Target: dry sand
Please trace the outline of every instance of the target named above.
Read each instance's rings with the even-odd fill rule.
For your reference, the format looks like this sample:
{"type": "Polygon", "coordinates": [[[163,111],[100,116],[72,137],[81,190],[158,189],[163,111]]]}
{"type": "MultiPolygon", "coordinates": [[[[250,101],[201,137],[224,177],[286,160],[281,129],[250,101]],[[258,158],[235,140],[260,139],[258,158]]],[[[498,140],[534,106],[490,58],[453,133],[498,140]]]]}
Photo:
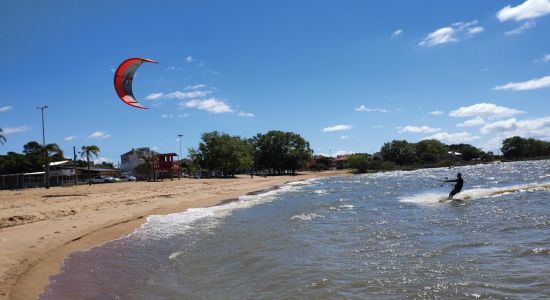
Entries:
{"type": "Polygon", "coordinates": [[[317,173],[305,173],[296,176],[258,177],[240,176],[234,179],[186,179],[158,182],[133,182],[65,187],[56,187],[49,189],[34,189],[11,191],[0,191],[0,299],[36,299],[48,282],[48,278],[59,271],[62,260],[71,252],[83,250],[130,233],[145,221],[147,216],[154,214],[165,214],[184,211],[192,207],[203,207],[215,205],[225,200],[236,198],[251,192],[274,187],[288,182],[317,177],[344,175],[342,170],[317,173]]]}

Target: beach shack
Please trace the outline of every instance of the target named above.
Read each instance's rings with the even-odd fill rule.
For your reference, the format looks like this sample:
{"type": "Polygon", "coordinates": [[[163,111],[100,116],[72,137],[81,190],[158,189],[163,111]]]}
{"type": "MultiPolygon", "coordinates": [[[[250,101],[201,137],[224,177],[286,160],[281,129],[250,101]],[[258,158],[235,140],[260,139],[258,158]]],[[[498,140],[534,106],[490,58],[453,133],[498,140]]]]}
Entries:
{"type": "Polygon", "coordinates": [[[179,174],[179,167],[177,161],[173,158],[179,155],[175,153],[166,153],[162,154],[160,152],[157,156],[157,162],[155,168],[158,178],[162,179],[167,178],[173,179],[174,175],[179,174]]]}

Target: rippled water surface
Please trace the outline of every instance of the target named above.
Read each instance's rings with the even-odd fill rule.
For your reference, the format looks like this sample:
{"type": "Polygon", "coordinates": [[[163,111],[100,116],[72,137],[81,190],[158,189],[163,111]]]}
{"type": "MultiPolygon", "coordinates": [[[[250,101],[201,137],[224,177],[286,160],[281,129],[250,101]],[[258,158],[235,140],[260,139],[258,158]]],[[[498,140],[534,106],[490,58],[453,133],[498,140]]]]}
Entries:
{"type": "Polygon", "coordinates": [[[149,218],[146,224],[129,236],[83,252],[73,253],[64,263],[61,273],[51,278],[51,282],[41,299],[383,299],[421,298],[432,299],[483,298],[542,299],[550,297],[550,161],[536,161],[400,172],[393,172],[319,179],[287,185],[280,189],[220,206],[149,218]],[[456,172],[461,172],[465,181],[464,191],[459,195],[465,202],[437,202],[453,188],[448,185],[440,187],[440,178],[455,176],[456,172]]]}

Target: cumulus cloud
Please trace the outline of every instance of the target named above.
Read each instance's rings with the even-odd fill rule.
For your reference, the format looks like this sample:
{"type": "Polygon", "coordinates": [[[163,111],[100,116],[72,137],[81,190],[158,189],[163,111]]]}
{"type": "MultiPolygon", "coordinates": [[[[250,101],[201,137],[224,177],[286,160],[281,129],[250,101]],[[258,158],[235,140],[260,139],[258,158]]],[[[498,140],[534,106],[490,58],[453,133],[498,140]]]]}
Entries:
{"type": "Polygon", "coordinates": [[[402,29],[397,29],[399,30],[394,31],[392,35],[392,37],[395,37],[400,35],[404,32],[403,31],[402,29]]]}
{"type": "Polygon", "coordinates": [[[486,134],[490,134],[494,137],[481,147],[487,150],[495,150],[499,148],[504,139],[514,136],[520,136],[526,138],[534,138],[546,140],[550,140],[550,116],[540,118],[524,120],[517,120],[516,118],[512,118],[505,120],[498,121],[485,125],[481,130],[482,133],[486,134]]]}
{"type": "Polygon", "coordinates": [[[97,165],[99,165],[103,163],[104,162],[111,163],[113,162],[110,158],[102,156],[98,157],[97,159],[93,160],[93,163],[97,165]]]}
{"type": "Polygon", "coordinates": [[[186,62],[189,63],[193,62],[196,60],[191,56],[186,56],[185,59],[186,62]]]}
{"type": "Polygon", "coordinates": [[[105,131],[96,131],[92,133],[88,136],[88,138],[93,139],[106,139],[111,137],[111,135],[106,133],[105,131]]]}
{"type": "Polygon", "coordinates": [[[492,133],[497,132],[506,132],[510,135],[517,135],[527,137],[536,137],[548,139],[550,138],[550,116],[540,118],[523,120],[518,120],[515,118],[511,118],[506,120],[502,120],[490,123],[481,128],[480,132],[484,134],[492,133]]]}
{"type": "Polygon", "coordinates": [[[242,111],[240,112],[236,115],[243,117],[254,117],[255,115],[253,113],[245,112],[242,111]]]}
{"type": "Polygon", "coordinates": [[[442,111],[433,111],[428,114],[438,116],[440,115],[442,115],[445,113],[442,111]]]}
{"type": "Polygon", "coordinates": [[[11,110],[12,108],[12,106],[2,106],[4,107],[0,107],[0,113],[5,112],[7,112],[11,110]]]}
{"type": "Polygon", "coordinates": [[[494,87],[495,90],[512,90],[516,91],[531,90],[543,88],[548,87],[550,87],[550,76],[546,76],[544,77],[530,80],[522,82],[512,82],[499,86],[494,87]]]}
{"type": "Polygon", "coordinates": [[[386,113],[389,111],[385,109],[375,108],[369,108],[363,105],[358,106],[360,107],[355,108],[355,111],[366,112],[381,112],[386,113]]]}
{"type": "Polygon", "coordinates": [[[162,98],[164,94],[160,92],[158,93],[152,93],[145,97],[145,99],[150,100],[157,100],[162,98]]]}
{"type": "Polygon", "coordinates": [[[475,117],[477,118],[470,119],[458,124],[457,123],[457,127],[471,127],[478,126],[482,125],[486,123],[485,119],[484,119],[480,117],[475,117]]]}
{"type": "Polygon", "coordinates": [[[213,97],[208,99],[193,99],[187,102],[180,103],[180,106],[188,108],[195,108],[200,110],[204,110],[208,112],[217,114],[222,113],[226,113],[233,112],[230,106],[223,101],[219,99],[213,97]]]}
{"type": "Polygon", "coordinates": [[[323,132],[329,132],[342,131],[349,130],[353,127],[350,125],[345,125],[339,124],[341,125],[337,125],[323,128],[322,131],[323,132]]]}
{"type": "Polygon", "coordinates": [[[153,93],[145,97],[148,100],[171,99],[177,99],[181,100],[200,97],[204,97],[212,93],[212,91],[206,90],[190,90],[192,91],[185,92],[177,91],[169,93],[153,93]]]}
{"type": "Polygon", "coordinates": [[[529,21],[527,21],[520,26],[512,30],[508,31],[505,32],[506,35],[517,35],[522,33],[529,29],[534,27],[536,26],[536,22],[533,20],[529,21]]]}
{"type": "Polygon", "coordinates": [[[195,84],[197,85],[193,85],[185,87],[185,90],[192,90],[203,89],[207,87],[207,85],[205,84],[195,84]]]}
{"type": "Polygon", "coordinates": [[[449,43],[458,41],[465,38],[469,38],[484,31],[484,28],[481,26],[476,26],[478,23],[477,19],[470,22],[458,22],[453,24],[449,26],[440,28],[430,33],[420,42],[419,41],[419,46],[425,47],[429,47],[437,45],[449,43]]]}
{"type": "Polygon", "coordinates": [[[478,117],[483,118],[500,118],[507,117],[519,114],[524,113],[524,111],[497,105],[490,103],[480,103],[469,106],[462,107],[449,113],[449,116],[454,117],[467,117],[474,118],[478,117]]]}
{"type": "Polygon", "coordinates": [[[433,135],[424,138],[424,140],[429,139],[436,139],[442,142],[449,143],[461,143],[470,142],[474,140],[480,139],[480,137],[471,135],[470,133],[466,132],[454,133],[440,132],[433,135]]]}
{"type": "Polygon", "coordinates": [[[440,128],[432,128],[424,125],[422,126],[406,126],[400,129],[399,132],[400,133],[430,133],[437,132],[441,130],[440,128]]]}
{"type": "Polygon", "coordinates": [[[550,13],[550,0],[527,0],[519,5],[513,7],[510,5],[507,6],[498,11],[497,18],[502,22],[510,20],[519,21],[533,19],[546,15],[550,13]]]}
{"type": "Polygon", "coordinates": [[[68,136],[63,139],[66,141],[70,141],[74,140],[78,138],[77,136],[68,136]]]}
{"type": "Polygon", "coordinates": [[[6,127],[2,128],[3,132],[3,134],[7,135],[11,134],[16,133],[26,132],[32,128],[28,125],[22,125],[24,126],[14,127],[6,127]]]}
{"type": "Polygon", "coordinates": [[[550,60],[550,54],[546,54],[542,59],[543,62],[549,62],[550,60]]]}
{"type": "Polygon", "coordinates": [[[349,139],[349,136],[343,135],[342,137],[341,135],[339,139],[341,140],[345,140],[349,139]]]}

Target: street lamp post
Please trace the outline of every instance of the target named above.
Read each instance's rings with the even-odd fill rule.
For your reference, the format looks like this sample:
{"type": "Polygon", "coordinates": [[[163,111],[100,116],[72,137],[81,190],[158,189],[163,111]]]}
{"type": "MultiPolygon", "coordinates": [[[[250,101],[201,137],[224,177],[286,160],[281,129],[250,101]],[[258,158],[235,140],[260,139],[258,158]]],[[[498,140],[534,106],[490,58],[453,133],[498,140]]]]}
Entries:
{"type": "Polygon", "coordinates": [[[179,140],[179,154],[178,171],[178,180],[180,179],[181,173],[181,169],[180,171],[181,166],[182,154],[182,138],[183,134],[178,134],[179,140]]]}
{"type": "Polygon", "coordinates": [[[50,188],[49,179],[49,157],[45,142],[45,136],[44,115],[44,109],[48,108],[47,104],[46,106],[37,107],[37,109],[41,110],[42,124],[43,145],[45,156],[45,176],[44,180],[45,184],[45,188],[48,189],[50,188]]]}

